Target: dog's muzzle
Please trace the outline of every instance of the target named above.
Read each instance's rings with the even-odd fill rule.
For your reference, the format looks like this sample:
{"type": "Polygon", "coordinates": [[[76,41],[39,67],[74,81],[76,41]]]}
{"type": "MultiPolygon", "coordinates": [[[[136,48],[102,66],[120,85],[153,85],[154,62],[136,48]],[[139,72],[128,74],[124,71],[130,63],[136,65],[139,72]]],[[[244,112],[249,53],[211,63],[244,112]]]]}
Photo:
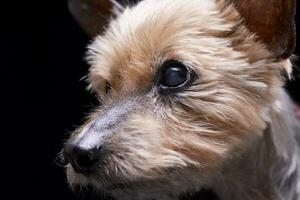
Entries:
{"type": "Polygon", "coordinates": [[[116,102],[111,105],[107,107],[100,113],[95,116],[90,123],[89,123],[83,128],[81,132],[68,142],[66,143],[63,151],[63,155],[65,160],[72,165],[73,169],[78,173],[82,174],[87,175],[94,173],[100,165],[101,159],[103,152],[103,147],[107,138],[113,134],[117,134],[117,133],[120,128],[122,123],[125,122],[129,114],[136,110],[138,103],[136,99],[125,99],[116,102]]]}

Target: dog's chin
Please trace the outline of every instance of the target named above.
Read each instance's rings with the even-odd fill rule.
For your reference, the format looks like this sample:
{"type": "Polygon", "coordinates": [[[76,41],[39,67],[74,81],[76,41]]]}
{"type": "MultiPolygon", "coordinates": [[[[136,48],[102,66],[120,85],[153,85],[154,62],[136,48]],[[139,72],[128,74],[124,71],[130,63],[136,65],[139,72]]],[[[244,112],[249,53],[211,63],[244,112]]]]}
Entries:
{"type": "Polygon", "coordinates": [[[196,199],[209,200],[219,200],[216,195],[212,190],[204,188],[193,191],[187,193],[183,191],[176,187],[176,188],[161,187],[161,183],[157,184],[152,179],[151,181],[141,180],[132,181],[126,180],[121,181],[121,179],[114,177],[107,177],[95,175],[90,175],[86,176],[75,172],[71,166],[67,166],[67,178],[70,185],[73,191],[74,192],[80,195],[88,196],[88,199],[107,200],[142,200],[146,199],[161,200],[169,200],[173,199],[184,200],[192,200],[196,199]],[[157,188],[156,185],[160,185],[157,188]]]}
{"type": "Polygon", "coordinates": [[[92,174],[87,176],[76,172],[75,171],[71,166],[67,166],[66,170],[67,180],[72,191],[74,193],[79,196],[84,196],[84,199],[99,200],[119,200],[113,197],[113,190],[109,189],[115,187],[114,184],[109,182],[104,179],[101,180],[98,176],[92,174]]]}

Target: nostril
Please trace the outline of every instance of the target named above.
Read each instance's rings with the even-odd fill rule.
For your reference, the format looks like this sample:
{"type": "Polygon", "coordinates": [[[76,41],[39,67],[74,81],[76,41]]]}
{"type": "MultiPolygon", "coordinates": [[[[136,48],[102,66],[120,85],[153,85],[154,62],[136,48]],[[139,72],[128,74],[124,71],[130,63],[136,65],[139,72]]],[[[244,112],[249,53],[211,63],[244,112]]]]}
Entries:
{"type": "Polygon", "coordinates": [[[90,150],[80,150],[71,162],[75,171],[79,173],[86,174],[90,174],[94,172],[96,170],[99,163],[99,159],[97,155],[99,155],[90,150]]]}
{"type": "Polygon", "coordinates": [[[67,156],[65,157],[68,157],[71,164],[76,172],[79,173],[87,175],[93,173],[97,168],[99,164],[100,159],[99,156],[99,150],[93,149],[83,149],[76,147],[74,147],[71,154],[67,153],[67,156]]]}
{"type": "Polygon", "coordinates": [[[94,165],[98,162],[97,158],[93,157],[93,156],[88,154],[84,155],[86,154],[80,154],[82,155],[78,155],[76,159],[76,164],[81,168],[87,168],[85,169],[89,168],[94,165]]]}

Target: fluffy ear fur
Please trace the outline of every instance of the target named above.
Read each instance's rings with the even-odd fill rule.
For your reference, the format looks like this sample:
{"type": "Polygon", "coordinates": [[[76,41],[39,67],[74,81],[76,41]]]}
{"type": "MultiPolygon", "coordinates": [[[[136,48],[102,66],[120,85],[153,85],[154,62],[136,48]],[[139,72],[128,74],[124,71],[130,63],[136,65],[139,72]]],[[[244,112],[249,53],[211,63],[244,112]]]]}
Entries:
{"type": "Polygon", "coordinates": [[[88,33],[92,37],[93,37],[101,33],[111,18],[114,12],[121,10],[125,7],[129,5],[133,5],[141,0],[68,0],[69,6],[70,11],[84,31],[88,33]]]}
{"type": "Polygon", "coordinates": [[[257,34],[261,40],[265,43],[272,52],[277,59],[285,59],[289,57],[292,53],[295,47],[295,26],[294,21],[296,4],[296,0],[229,0],[234,3],[237,9],[243,17],[247,26],[249,30],[257,34]]]}

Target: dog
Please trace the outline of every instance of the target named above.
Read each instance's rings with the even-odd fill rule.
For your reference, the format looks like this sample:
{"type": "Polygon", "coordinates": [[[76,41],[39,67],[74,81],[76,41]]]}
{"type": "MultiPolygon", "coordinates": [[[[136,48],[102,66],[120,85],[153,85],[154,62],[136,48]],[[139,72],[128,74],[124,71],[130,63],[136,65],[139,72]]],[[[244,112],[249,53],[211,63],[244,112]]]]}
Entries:
{"type": "Polygon", "coordinates": [[[129,1],[87,0],[69,0],[69,5],[72,13],[83,29],[94,38],[88,49],[87,60],[91,67],[88,74],[89,89],[99,96],[101,106],[93,111],[84,125],[73,132],[64,146],[62,156],[66,163],[65,167],[68,182],[72,189],[90,188],[99,195],[99,199],[134,200],[154,200],[205,199],[200,191],[214,194],[207,197],[222,200],[293,200],[300,199],[300,153],[299,149],[300,137],[300,128],[293,102],[283,88],[285,81],[291,77],[292,68],[291,59],[295,44],[295,0],[151,0],[129,1]]]}

